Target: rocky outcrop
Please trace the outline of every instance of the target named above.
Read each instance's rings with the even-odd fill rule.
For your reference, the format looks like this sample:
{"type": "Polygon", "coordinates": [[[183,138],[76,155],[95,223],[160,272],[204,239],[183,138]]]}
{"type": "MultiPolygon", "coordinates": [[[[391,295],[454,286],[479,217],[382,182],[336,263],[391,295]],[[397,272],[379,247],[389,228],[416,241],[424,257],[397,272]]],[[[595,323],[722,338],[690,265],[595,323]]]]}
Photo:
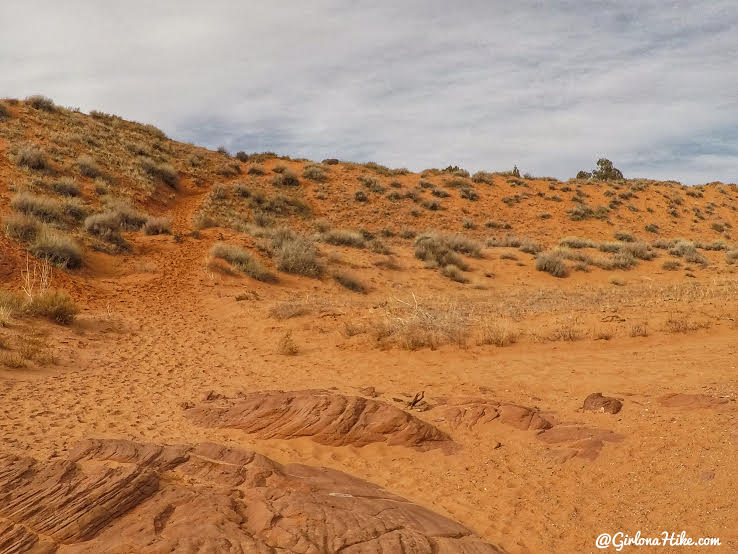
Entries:
{"type": "Polygon", "coordinates": [[[92,440],[81,443],[66,460],[41,462],[26,457],[0,456],[0,552],[118,553],[199,552],[245,553],[281,551],[307,553],[330,552],[365,553],[494,553],[503,551],[485,542],[463,526],[370,483],[338,471],[296,464],[282,465],[252,451],[234,449],[210,443],[194,445],[162,446],[115,440],[92,440]]]}
{"type": "Polygon", "coordinates": [[[584,410],[604,413],[615,414],[619,413],[622,408],[622,402],[615,398],[603,396],[602,393],[592,393],[585,398],[583,406],[584,410]]]}
{"type": "Polygon", "coordinates": [[[233,398],[218,398],[206,400],[186,410],[187,416],[196,424],[207,427],[237,428],[263,439],[286,439],[307,437],[318,443],[331,446],[362,446],[377,442],[425,449],[452,445],[450,437],[432,425],[399,408],[377,400],[344,395],[324,390],[306,390],[302,391],[271,391],[247,393],[233,398]]]}

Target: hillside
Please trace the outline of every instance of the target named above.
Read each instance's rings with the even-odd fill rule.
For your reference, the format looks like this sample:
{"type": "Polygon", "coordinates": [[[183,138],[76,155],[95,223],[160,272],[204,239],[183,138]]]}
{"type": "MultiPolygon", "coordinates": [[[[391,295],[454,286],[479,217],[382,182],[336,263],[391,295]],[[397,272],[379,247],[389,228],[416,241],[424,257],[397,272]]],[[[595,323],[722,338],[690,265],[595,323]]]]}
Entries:
{"type": "Polygon", "coordinates": [[[506,171],[469,173],[457,166],[420,172],[336,160],[308,161],[267,153],[229,153],[176,142],[154,127],[95,112],[88,115],[35,98],[0,101],[0,401],[0,497],[15,509],[0,508],[0,545],[24,542],[61,552],[103,551],[113,547],[136,553],[197,543],[216,552],[226,539],[234,552],[276,548],[309,552],[355,545],[357,551],[462,551],[554,552],[590,550],[595,536],[610,529],[655,536],[666,530],[719,538],[738,548],[732,492],[738,485],[735,359],[738,243],[737,185],[717,183],[688,187],[669,181],[535,178],[506,171]],[[90,499],[52,522],[42,521],[14,490],[40,495],[42,479],[20,483],[3,468],[27,467],[54,480],[54,463],[75,466],[75,483],[90,499]],[[81,531],[67,535],[64,521],[93,514],[106,489],[133,498],[131,479],[155,479],[161,486],[119,511],[81,531]],[[318,540],[294,514],[325,509],[318,540]],[[208,516],[203,537],[191,537],[191,523],[208,516]],[[376,529],[392,529],[394,543],[385,543],[376,529]],[[602,406],[588,396],[594,392],[612,399],[602,406]],[[378,515],[399,500],[398,515],[378,515]],[[359,528],[354,538],[334,529],[359,528]]]}

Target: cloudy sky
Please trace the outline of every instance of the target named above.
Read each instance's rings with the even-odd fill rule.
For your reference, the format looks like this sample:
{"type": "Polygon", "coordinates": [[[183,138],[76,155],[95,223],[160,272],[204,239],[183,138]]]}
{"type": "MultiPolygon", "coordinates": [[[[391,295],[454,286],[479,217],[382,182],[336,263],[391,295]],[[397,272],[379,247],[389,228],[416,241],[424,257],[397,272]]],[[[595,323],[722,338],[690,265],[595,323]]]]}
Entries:
{"type": "Polygon", "coordinates": [[[567,178],[606,155],[629,177],[672,178],[691,185],[716,180],[738,182],[738,5],[735,0],[687,1],[563,1],[311,0],[274,2],[210,1],[1,0],[0,9],[0,96],[21,97],[41,92],[63,105],[106,111],[159,126],[173,138],[213,147],[224,145],[233,151],[270,151],[314,159],[332,157],[419,169],[457,164],[470,169],[504,170],[516,163],[523,172],[567,178]]]}

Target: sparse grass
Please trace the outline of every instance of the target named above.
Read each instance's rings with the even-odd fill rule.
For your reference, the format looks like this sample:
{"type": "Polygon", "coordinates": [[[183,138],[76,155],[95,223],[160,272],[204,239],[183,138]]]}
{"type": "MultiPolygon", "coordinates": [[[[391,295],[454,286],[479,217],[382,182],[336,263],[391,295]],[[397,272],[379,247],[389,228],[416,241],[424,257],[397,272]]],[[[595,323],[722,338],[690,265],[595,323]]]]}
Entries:
{"type": "Polygon", "coordinates": [[[681,267],[681,263],[677,260],[667,260],[663,262],[662,267],[664,270],[671,271],[677,270],[681,267]]]}
{"type": "Polygon", "coordinates": [[[367,245],[364,237],[360,232],[341,229],[331,229],[320,234],[320,240],[329,244],[339,246],[347,246],[355,248],[363,248],[367,245]]]}
{"type": "Polygon", "coordinates": [[[275,282],[276,278],[273,273],[269,272],[260,262],[244,249],[238,246],[221,243],[216,243],[212,248],[210,252],[211,256],[222,259],[228,262],[236,269],[257,280],[264,282],[275,282]]]}
{"type": "Polygon", "coordinates": [[[144,234],[149,235],[171,234],[172,219],[165,217],[157,217],[149,216],[144,224],[143,229],[144,234]]]}
{"type": "Polygon", "coordinates": [[[333,279],[339,284],[345,288],[354,292],[365,294],[367,291],[367,287],[353,275],[343,272],[333,274],[333,279]]]}
{"type": "Polygon", "coordinates": [[[52,183],[51,187],[54,192],[63,196],[74,197],[79,197],[81,193],[79,186],[72,178],[66,177],[62,177],[62,178],[52,183]]]}
{"type": "Polygon", "coordinates": [[[648,329],[646,323],[637,323],[630,326],[629,331],[629,335],[632,337],[648,337],[648,329]]]}
{"type": "Polygon", "coordinates": [[[686,317],[677,317],[671,316],[665,323],[664,331],[670,333],[680,333],[682,334],[697,331],[697,330],[709,327],[709,323],[699,323],[692,321],[686,317]]]}
{"type": "Polygon", "coordinates": [[[313,311],[310,303],[305,301],[301,301],[295,298],[291,298],[275,305],[270,309],[269,314],[272,317],[279,320],[289,319],[309,314],[313,311]]]}
{"type": "Polygon", "coordinates": [[[569,276],[569,270],[561,255],[555,252],[546,252],[536,255],[536,270],[546,272],[555,277],[563,278],[569,276]]]}
{"type": "Polygon", "coordinates": [[[505,347],[516,343],[519,337],[519,332],[513,328],[510,322],[505,320],[491,319],[487,318],[480,322],[479,330],[480,334],[478,344],[483,345],[493,345],[499,347],[505,347]]]}
{"type": "Polygon", "coordinates": [[[593,248],[597,247],[597,243],[589,239],[571,236],[563,237],[559,242],[559,246],[576,249],[589,248],[593,248]]]}
{"type": "Polygon", "coordinates": [[[523,252],[530,254],[535,255],[543,251],[543,246],[540,244],[530,239],[526,238],[521,243],[518,249],[523,252]]]}

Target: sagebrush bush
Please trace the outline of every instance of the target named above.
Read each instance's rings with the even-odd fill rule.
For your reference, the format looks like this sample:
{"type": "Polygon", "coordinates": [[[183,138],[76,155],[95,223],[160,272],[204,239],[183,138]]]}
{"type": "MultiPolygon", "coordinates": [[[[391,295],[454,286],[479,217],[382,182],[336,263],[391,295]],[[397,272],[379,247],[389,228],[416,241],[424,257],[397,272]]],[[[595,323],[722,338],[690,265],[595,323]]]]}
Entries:
{"type": "Polygon", "coordinates": [[[244,249],[238,246],[221,243],[216,243],[212,248],[210,253],[213,257],[224,259],[240,271],[257,280],[264,282],[275,282],[276,278],[274,274],[267,270],[260,261],[255,258],[248,252],[244,249]]]}
{"type": "Polygon", "coordinates": [[[272,242],[271,253],[275,260],[279,270],[288,273],[302,275],[314,278],[318,278],[322,276],[324,269],[318,255],[318,251],[313,242],[306,238],[300,236],[288,229],[276,229],[271,236],[272,242]]]}
{"type": "Polygon", "coordinates": [[[273,176],[270,183],[274,186],[286,186],[290,187],[299,186],[299,180],[296,174],[288,169],[284,169],[281,173],[273,176]]]}
{"type": "Polygon", "coordinates": [[[309,164],[304,167],[302,177],[315,181],[320,182],[324,181],[326,178],[325,170],[320,166],[316,164],[309,164]]]}
{"type": "Polygon", "coordinates": [[[51,188],[58,194],[63,196],[78,197],[81,195],[80,189],[78,185],[74,179],[67,177],[63,177],[58,180],[52,183],[51,188]]]}
{"type": "Polygon", "coordinates": [[[636,241],[635,237],[631,234],[627,232],[621,231],[617,231],[619,232],[615,232],[614,237],[617,240],[623,242],[634,242],[636,241]]]}
{"type": "Polygon", "coordinates": [[[42,227],[41,223],[37,220],[21,214],[11,214],[3,218],[3,227],[6,235],[13,239],[25,242],[30,242],[34,240],[40,232],[42,227]]]}
{"type": "Polygon", "coordinates": [[[588,248],[594,248],[598,245],[593,241],[589,239],[571,236],[563,237],[559,242],[559,246],[577,249],[588,248]]]}
{"type": "Polygon", "coordinates": [[[2,121],[10,117],[10,112],[6,105],[4,103],[0,102],[0,121],[2,121]]]}
{"type": "Polygon", "coordinates": [[[560,254],[553,252],[547,252],[536,255],[536,270],[546,272],[556,277],[562,278],[568,276],[569,270],[566,264],[560,254]]]}
{"type": "Polygon", "coordinates": [[[365,294],[367,290],[366,286],[358,280],[358,278],[348,273],[341,272],[333,275],[333,279],[342,286],[354,292],[365,294]]]}
{"type": "Polygon", "coordinates": [[[176,188],[179,183],[179,177],[177,172],[174,167],[167,163],[158,163],[151,159],[146,157],[140,159],[140,164],[145,173],[152,177],[160,180],[172,188],[176,188]]]}
{"type": "Polygon", "coordinates": [[[518,248],[522,252],[534,255],[539,253],[543,251],[543,246],[540,244],[530,239],[527,238],[523,240],[518,248]]]}
{"type": "Polygon", "coordinates": [[[367,175],[362,175],[358,177],[358,181],[365,187],[371,191],[378,194],[382,194],[385,190],[385,189],[377,178],[367,175]]]}
{"type": "Polygon", "coordinates": [[[459,254],[452,249],[450,245],[443,236],[436,233],[425,233],[416,238],[415,243],[415,257],[426,262],[427,265],[434,267],[444,267],[448,265],[453,265],[465,271],[468,267],[459,254]]]}
{"type": "Polygon", "coordinates": [[[47,260],[52,264],[56,266],[71,269],[79,268],[82,264],[83,256],[81,247],[71,238],[65,235],[47,228],[42,228],[29,247],[29,251],[38,258],[47,260]]]}
{"type": "Polygon", "coordinates": [[[478,171],[472,175],[472,181],[476,183],[485,183],[491,185],[493,184],[493,174],[485,171],[478,171]]]}
{"type": "Polygon", "coordinates": [[[89,216],[85,219],[84,226],[87,233],[103,241],[114,245],[122,249],[128,249],[129,245],[121,234],[122,224],[119,215],[113,211],[106,211],[108,212],[97,213],[89,216]]]}
{"type": "Polygon", "coordinates": [[[12,197],[11,204],[12,209],[27,216],[35,218],[45,223],[60,222],[64,219],[61,202],[57,199],[46,196],[37,196],[27,192],[22,192],[12,197]]]}
{"type": "Polygon", "coordinates": [[[464,275],[461,269],[457,266],[453,264],[444,265],[440,270],[441,275],[459,283],[468,283],[469,279],[464,275]]]}
{"type": "Polygon", "coordinates": [[[664,270],[673,271],[678,269],[681,267],[681,263],[677,260],[667,260],[663,262],[662,267],[664,270]]]}
{"type": "Polygon", "coordinates": [[[158,217],[148,216],[143,226],[143,232],[147,235],[152,235],[171,234],[172,219],[165,217],[158,217]]]}
{"type": "Polygon", "coordinates": [[[259,175],[257,176],[265,175],[265,171],[261,165],[257,164],[253,164],[249,166],[247,170],[247,174],[252,175],[259,175]]]}
{"type": "Polygon", "coordinates": [[[40,148],[34,145],[24,145],[19,148],[16,154],[15,159],[17,165],[23,167],[33,170],[45,170],[50,168],[50,164],[46,155],[40,148]]]}
{"type": "Polygon", "coordinates": [[[41,95],[33,95],[26,98],[26,102],[35,109],[50,112],[56,111],[56,107],[52,99],[48,97],[41,95]]]}
{"type": "Polygon", "coordinates": [[[79,157],[77,161],[77,166],[81,174],[86,177],[94,179],[103,175],[103,171],[95,160],[91,156],[84,154],[79,157]]]}
{"type": "Polygon", "coordinates": [[[361,233],[355,231],[339,229],[330,229],[320,235],[320,240],[329,244],[341,246],[347,246],[355,248],[364,248],[366,241],[364,237],[361,233]]]}
{"type": "Polygon", "coordinates": [[[727,263],[730,264],[735,264],[738,260],[738,250],[727,250],[725,253],[725,258],[727,263]]]}
{"type": "Polygon", "coordinates": [[[115,216],[119,218],[122,229],[129,231],[134,231],[138,230],[145,224],[147,216],[139,211],[124,200],[120,199],[107,200],[106,207],[108,212],[113,212],[115,216]]]}
{"type": "Polygon", "coordinates": [[[360,202],[368,202],[368,196],[363,191],[359,190],[355,192],[354,197],[355,201],[360,202]]]}
{"type": "Polygon", "coordinates": [[[498,247],[503,248],[519,248],[522,243],[522,239],[514,235],[510,234],[506,234],[499,237],[492,237],[488,238],[486,243],[487,247],[496,248],[498,247]]]}

